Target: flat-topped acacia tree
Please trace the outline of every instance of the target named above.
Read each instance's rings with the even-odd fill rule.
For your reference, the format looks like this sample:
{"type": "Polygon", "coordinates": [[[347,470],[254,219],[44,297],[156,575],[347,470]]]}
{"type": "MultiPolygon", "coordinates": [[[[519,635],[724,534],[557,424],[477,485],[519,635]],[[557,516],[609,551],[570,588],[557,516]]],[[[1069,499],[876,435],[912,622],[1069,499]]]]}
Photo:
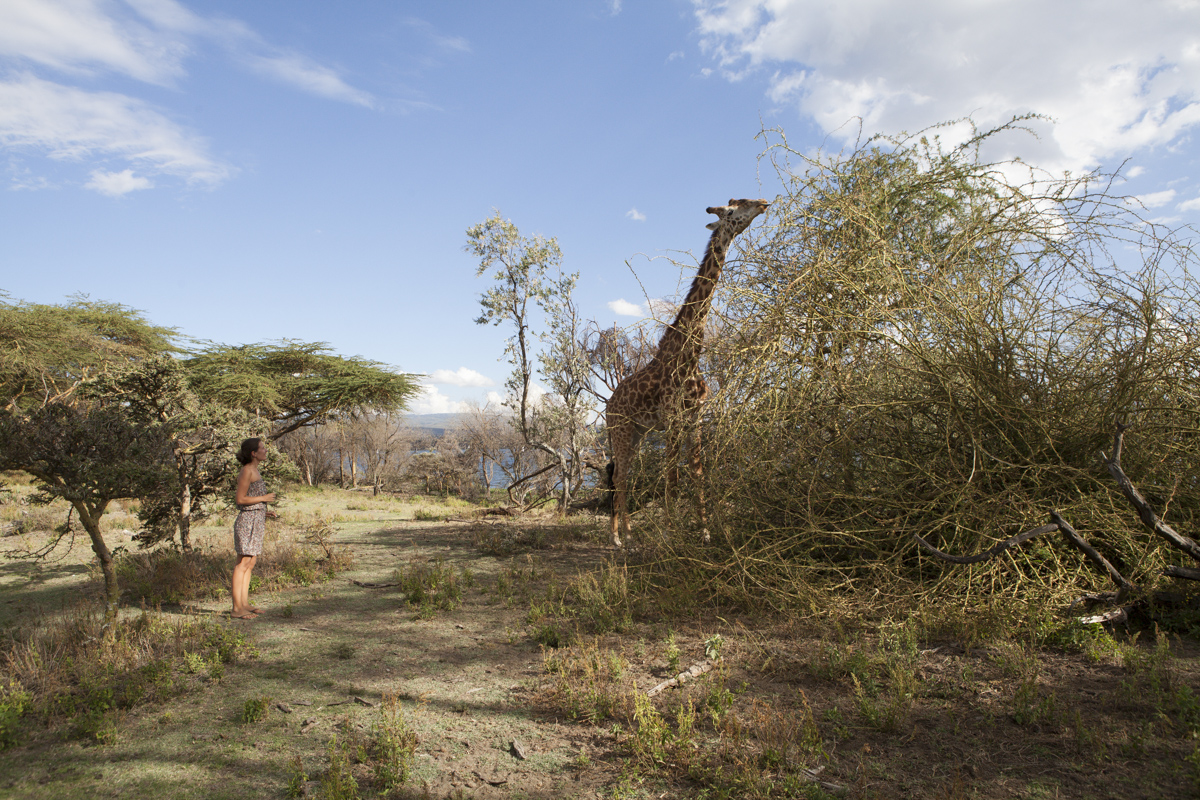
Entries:
{"type": "Polygon", "coordinates": [[[402,410],[419,390],[418,375],[395,372],[380,363],[361,358],[336,356],[327,344],[283,340],[278,342],[233,346],[212,344],[184,359],[189,378],[189,387],[199,398],[246,411],[268,424],[267,436],[273,440],[302,427],[320,424],[338,415],[360,413],[368,409],[381,412],[402,410]]]}

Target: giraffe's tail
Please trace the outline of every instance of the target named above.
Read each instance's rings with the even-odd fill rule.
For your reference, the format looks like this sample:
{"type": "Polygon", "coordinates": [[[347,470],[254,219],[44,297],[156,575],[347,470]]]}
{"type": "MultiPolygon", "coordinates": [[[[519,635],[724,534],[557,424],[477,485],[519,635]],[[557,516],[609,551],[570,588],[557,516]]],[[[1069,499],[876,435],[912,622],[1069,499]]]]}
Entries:
{"type": "Polygon", "coordinates": [[[610,460],[605,467],[605,490],[602,508],[606,508],[610,514],[613,513],[615,492],[614,491],[614,482],[615,462],[610,460]]]}

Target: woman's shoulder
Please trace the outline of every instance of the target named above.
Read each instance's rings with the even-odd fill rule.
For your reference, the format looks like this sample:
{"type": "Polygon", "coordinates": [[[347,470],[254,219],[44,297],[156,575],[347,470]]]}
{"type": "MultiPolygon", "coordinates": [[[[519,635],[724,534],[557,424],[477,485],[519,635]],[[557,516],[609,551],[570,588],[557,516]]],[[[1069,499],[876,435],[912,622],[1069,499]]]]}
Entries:
{"type": "Polygon", "coordinates": [[[238,481],[246,480],[248,483],[252,483],[256,481],[261,480],[261,476],[259,472],[253,464],[242,465],[238,475],[238,481]]]}

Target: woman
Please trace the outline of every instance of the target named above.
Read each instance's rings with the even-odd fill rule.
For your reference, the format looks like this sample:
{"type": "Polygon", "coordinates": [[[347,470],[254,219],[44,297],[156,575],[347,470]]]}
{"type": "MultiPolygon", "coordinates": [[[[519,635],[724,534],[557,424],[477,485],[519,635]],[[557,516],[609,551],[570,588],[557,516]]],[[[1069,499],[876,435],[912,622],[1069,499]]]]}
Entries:
{"type": "Polygon", "coordinates": [[[261,438],[251,438],[244,440],[236,457],[243,466],[238,474],[235,497],[235,501],[239,508],[239,514],[234,525],[235,548],[238,556],[232,579],[232,616],[236,619],[251,620],[264,611],[249,604],[248,595],[252,570],[262,549],[265,533],[265,521],[267,517],[275,518],[275,512],[268,509],[265,504],[275,502],[277,496],[272,492],[268,493],[259,471],[259,464],[267,459],[267,446],[261,438]]]}

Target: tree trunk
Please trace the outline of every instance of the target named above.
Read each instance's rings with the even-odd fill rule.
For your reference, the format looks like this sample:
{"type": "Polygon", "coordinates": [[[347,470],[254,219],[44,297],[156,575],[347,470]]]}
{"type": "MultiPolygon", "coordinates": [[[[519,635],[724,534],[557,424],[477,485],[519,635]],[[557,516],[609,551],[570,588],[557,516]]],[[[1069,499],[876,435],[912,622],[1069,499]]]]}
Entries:
{"type": "Polygon", "coordinates": [[[73,500],[72,504],[89,535],[93,549],[99,561],[105,584],[105,607],[104,618],[107,635],[112,635],[117,617],[119,605],[120,591],[116,576],[112,555],[105,542],[99,527],[99,522],[108,501],[91,510],[85,503],[73,500]]]}

